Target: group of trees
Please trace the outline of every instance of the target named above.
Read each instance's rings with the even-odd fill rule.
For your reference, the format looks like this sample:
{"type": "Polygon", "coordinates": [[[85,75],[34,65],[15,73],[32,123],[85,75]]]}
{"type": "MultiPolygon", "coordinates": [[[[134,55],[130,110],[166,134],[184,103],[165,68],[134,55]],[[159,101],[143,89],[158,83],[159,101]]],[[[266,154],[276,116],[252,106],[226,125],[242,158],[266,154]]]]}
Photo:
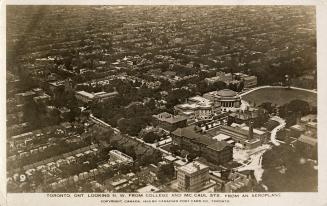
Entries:
{"type": "MultiPolygon", "coordinates": [[[[146,148],[148,147],[141,144],[134,145],[130,144],[121,144],[116,140],[111,140],[110,142],[110,146],[107,152],[109,152],[109,150],[114,149],[118,150],[128,155],[133,158],[135,163],[135,167],[144,166],[146,166],[150,164],[155,164],[161,161],[162,159],[162,154],[158,151],[151,148],[146,148]]],[[[105,154],[106,153],[102,154],[105,155],[105,154]]]]}
{"type": "Polygon", "coordinates": [[[159,141],[160,139],[160,135],[156,134],[158,133],[153,132],[149,132],[145,134],[144,134],[142,138],[143,138],[144,141],[151,144],[159,141]]]}
{"type": "Polygon", "coordinates": [[[297,99],[295,99],[281,106],[279,106],[270,102],[265,102],[258,106],[264,109],[270,114],[275,113],[275,115],[278,111],[278,115],[286,120],[286,126],[291,126],[295,124],[296,124],[298,118],[302,118],[301,117],[311,113],[316,113],[316,107],[312,107],[309,103],[303,100],[297,99]]]}
{"type": "Polygon", "coordinates": [[[175,175],[175,171],[174,167],[172,163],[168,163],[170,164],[165,164],[160,166],[158,172],[158,174],[157,175],[160,182],[161,183],[166,183],[170,181],[175,175]]]}
{"type": "Polygon", "coordinates": [[[151,90],[143,89],[137,89],[131,84],[128,82],[118,81],[114,84],[120,94],[104,103],[95,103],[90,106],[94,115],[103,119],[114,127],[118,127],[123,133],[129,134],[133,136],[137,136],[141,129],[148,125],[152,123],[152,115],[157,113],[161,111],[156,107],[155,98],[148,98],[147,101],[144,101],[146,92],[152,92],[151,90]]]}
{"type": "Polygon", "coordinates": [[[265,171],[263,175],[263,183],[268,187],[270,192],[281,192],[285,191],[302,192],[306,192],[310,191],[312,192],[317,190],[318,174],[317,172],[309,162],[301,163],[300,159],[303,158],[303,152],[301,148],[297,147],[294,148],[287,144],[283,144],[278,147],[274,147],[273,149],[268,151],[264,154],[262,164],[265,171]],[[284,168],[285,172],[281,174],[280,170],[284,168]],[[287,185],[283,184],[286,180],[288,183],[287,185]]]}
{"type": "Polygon", "coordinates": [[[296,99],[297,100],[292,100],[292,101],[286,104],[279,107],[279,116],[280,116],[286,120],[286,126],[291,126],[295,124],[296,124],[298,118],[300,118],[310,113],[311,113],[311,108],[309,103],[305,101],[296,99]]]}

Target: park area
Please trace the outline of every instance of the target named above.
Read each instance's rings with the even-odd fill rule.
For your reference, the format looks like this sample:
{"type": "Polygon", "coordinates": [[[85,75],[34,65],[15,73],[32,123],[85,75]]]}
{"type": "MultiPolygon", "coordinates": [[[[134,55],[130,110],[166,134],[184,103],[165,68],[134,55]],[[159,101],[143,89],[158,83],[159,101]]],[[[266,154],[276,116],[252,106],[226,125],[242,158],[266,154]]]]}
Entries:
{"type": "Polygon", "coordinates": [[[292,100],[299,99],[307,102],[312,106],[317,106],[317,95],[316,93],[303,90],[301,90],[290,88],[260,88],[260,89],[250,92],[249,93],[242,96],[242,99],[246,101],[251,104],[256,103],[254,104],[259,105],[265,102],[271,102],[272,104],[283,105],[292,101],[292,100]]]}
{"type": "Polygon", "coordinates": [[[262,179],[262,183],[266,186],[269,192],[316,192],[318,189],[318,178],[317,161],[305,158],[297,149],[287,144],[281,144],[280,146],[274,147],[266,152],[263,156],[262,164],[264,171],[262,179]]]}

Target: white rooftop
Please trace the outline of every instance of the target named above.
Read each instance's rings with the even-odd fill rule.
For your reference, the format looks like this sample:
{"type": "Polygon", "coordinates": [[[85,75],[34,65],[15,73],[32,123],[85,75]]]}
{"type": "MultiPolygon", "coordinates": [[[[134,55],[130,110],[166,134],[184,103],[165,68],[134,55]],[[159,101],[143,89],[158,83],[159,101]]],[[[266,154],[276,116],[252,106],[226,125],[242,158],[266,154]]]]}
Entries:
{"type": "Polygon", "coordinates": [[[190,101],[194,101],[203,106],[211,106],[211,101],[203,97],[199,96],[196,96],[189,98],[190,101]]]}
{"type": "Polygon", "coordinates": [[[187,163],[181,160],[176,160],[174,163],[181,166],[187,164],[187,163]]]}
{"type": "Polygon", "coordinates": [[[223,134],[219,134],[215,136],[212,138],[218,141],[226,140],[227,139],[231,137],[228,135],[223,134]]]}
{"type": "Polygon", "coordinates": [[[76,93],[91,99],[94,98],[94,94],[84,91],[77,91],[76,93]]]}
{"type": "MultiPolygon", "coordinates": [[[[260,135],[264,134],[266,132],[257,129],[253,129],[253,133],[260,135]]],[[[249,127],[247,126],[242,127],[243,130],[249,131],[249,127]]]]}
{"type": "Polygon", "coordinates": [[[169,161],[175,161],[176,159],[176,158],[170,155],[166,156],[163,158],[169,161]]]}
{"type": "Polygon", "coordinates": [[[137,190],[137,192],[141,193],[145,193],[156,192],[160,190],[156,187],[152,185],[148,185],[146,186],[141,188],[137,190]]]}
{"type": "Polygon", "coordinates": [[[192,162],[183,166],[178,169],[181,170],[189,174],[191,174],[198,171],[198,170],[202,170],[206,168],[208,168],[208,166],[196,161],[197,162],[192,162]]]}

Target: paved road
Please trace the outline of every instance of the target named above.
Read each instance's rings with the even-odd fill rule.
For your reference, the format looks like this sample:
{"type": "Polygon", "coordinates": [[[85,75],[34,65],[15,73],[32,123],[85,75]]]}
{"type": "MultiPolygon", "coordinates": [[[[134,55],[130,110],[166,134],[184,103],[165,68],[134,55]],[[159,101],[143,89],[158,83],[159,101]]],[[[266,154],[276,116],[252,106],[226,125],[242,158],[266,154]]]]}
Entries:
{"type": "MultiPolygon", "coordinates": [[[[250,155],[250,162],[246,165],[241,166],[236,170],[241,171],[248,170],[252,170],[254,171],[254,175],[257,181],[259,182],[262,180],[262,176],[264,171],[262,168],[262,159],[263,155],[267,150],[271,148],[272,147],[268,144],[263,144],[265,145],[260,146],[260,150],[256,151],[250,155]]],[[[276,133],[281,129],[284,128],[286,124],[285,120],[277,116],[275,116],[270,119],[277,121],[280,124],[274,128],[271,132],[270,140],[275,146],[279,146],[281,144],[277,141],[276,137],[276,133]]]]}
{"type": "Polygon", "coordinates": [[[280,144],[276,138],[276,136],[277,132],[286,126],[286,121],[283,119],[277,116],[275,116],[270,119],[278,122],[279,122],[279,125],[276,127],[271,131],[271,135],[270,139],[272,143],[276,146],[279,146],[280,144]]]}
{"type": "MultiPolygon", "coordinates": [[[[240,95],[241,97],[250,93],[257,90],[265,88],[287,88],[289,87],[282,86],[271,86],[267,85],[265,86],[261,86],[254,88],[251,89],[243,93],[240,93],[240,95]]],[[[290,87],[292,89],[305,91],[317,94],[317,91],[316,90],[312,90],[303,88],[295,87],[290,87]]]]}

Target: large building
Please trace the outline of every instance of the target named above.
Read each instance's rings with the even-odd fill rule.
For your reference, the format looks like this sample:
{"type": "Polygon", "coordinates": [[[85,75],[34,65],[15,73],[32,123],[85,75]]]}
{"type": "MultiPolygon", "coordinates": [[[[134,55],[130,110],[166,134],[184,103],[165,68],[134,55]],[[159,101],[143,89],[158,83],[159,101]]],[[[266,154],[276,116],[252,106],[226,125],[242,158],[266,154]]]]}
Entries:
{"type": "Polygon", "coordinates": [[[67,80],[63,80],[51,82],[48,83],[49,91],[51,95],[56,96],[59,91],[59,93],[63,91],[69,92],[72,92],[73,90],[73,83],[71,79],[65,79],[67,80]]]}
{"type": "Polygon", "coordinates": [[[200,119],[205,119],[211,117],[212,115],[220,113],[220,111],[219,107],[215,107],[212,101],[209,100],[200,96],[196,96],[188,99],[186,103],[182,104],[179,104],[174,107],[175,112],[180,115],[187,117],[189,120],[200,119]]]}
{"type": "Polygon", "coordinates": [[[298,122],[298,124],[294,125],[293,126],[289,128],[289,136],[291,136],[295,138],[298,138],[296,143],[297,147],[300,147],[303,152],[310,158],[315,159],[317,158],[317,146],[318,142],[317,135],[317,115],[315,114],[310,114],[301,118],[298,122]]]}
{"type": "Polygon", "coordinates": [[[219,128],[219,133],[222,134],[229,136],[235,141],[235,143],[248,149],[251,149],[259,146],[266,142],[269,136],[267,131],[257,130],[259,129],[254,129],[251,125],[247,126],[244,124],[241,125],[233,123],[231,126],[224,125],[219,128]]]}
{"type": "Polygon", "coordinates": [[[225,83],[228,84],[232,81],[233,81],[233,75],[230,73],[221,72],[217,72],[215,77],[207,78],[206,77],[204,81],[209,85],[211,85],[215,83],[220,81],[225,83]]]}
{"type": "Polygon", "coordinates": [[[199,128],[194,125],[189,126],[184,128],[179,128],[172,133],[172,138],[173,144],[181,146],[184,149],[190,152],[196,152],[209,161],[218,164],[222,164],[231,161],[233,158],[233,146],[232,142],[228,143],[228,141],[221,141],[214,139],[215,133],[212,133],[213,129],[207,131],[203,131],[199,128]]]}
{"type": "Polygon", "coordinates": [[[181,191],[197,192],[202,190],[208,184],[209,180],[209,167],[199,162],[192,162],[190,163],[185,165],[178,168],[177,171],[178,189],[183,190],[181,191]]]}
{"type": "Polygon", "coordinates": [[[160,127],[164,129],[172,132],[178,128],[186,127],[187,125],[187,119],[185,116],[177,115],[173,115],[166,112],[164,112],[153,116],[155,123],[160,127]]]}
{"type": "Polygon", "coordinates": [[[245,111],[239,110],[237,111],[229,114],[228,117],[228,121],[232,123],[243,124],[243,123],[247,123],[251,121],[257,121],[259,117],[259,114],[265,114],[266,111],[262,109],[252,108],[251,108],[244,110],[245,111]]]}
{"type": "Polygon", "coordinates": [[[211,85],[217,82],[223,82],[228,85],[231,84],[240,84],[242,81],[244,84],[244,88],[248,88],[257,86],[257,78],[256,76],[252,76],[242,73],[233,73],[235,74],[222,72],[217,72],[215,77],[207,78],[206,77],[204,81],[209,85],[211,85]]]}
{"type": "Polygon", "coordinates": [[[113,161],[120,161],[124,163],[131,163],[133,162],[133,158],[129,156],[124,153],[121,152],[117,150],[111,150],[109,153],[110,156],[110,160],[113,161]]]}
{"type": "Polygon", "coordinates": [[[257,77],[255,76],[247,76],[243,77],[244,84],[244,88],[256,87],[257,85],[257,77]]]}
{"type": "Polygon", "coordinates": [[[300,125],[302,125],[305,129],[306,133],[312,137],[313,138],[317,138],[317,115],[315,114],[310,114],[305,116],[300,119],[300,125]]]}
{"type": "Polygon", "coordinates": [[[241,98],[236,92],[229,89],[224,89],[222,90],[210,92],[204,94],[203,97],[215,103],[214,104],[215,106],[221,107],[222,111],[234,111],[240,108],[241,104],[241,98]]]}
{"type": "Polygon", "coordinates": [[[257,78],[256,76],[252,76],[242,73],[236,73],[234,74],[236,79],[238,79],[244,83],[244,88],[248,88],[257,86],[257,78]]]}
{"type": "Polygon", "coordinates": [[[246,192],[251,191],[251,178],[252,180],[251,174],[246,174],[253,171],[238,172],[233,170],[226,169],[228,170],[224,169],[219,172],[215,171],[210,173],[210,178],[216,182],[215,192],[223,192],[225,193],[230,192],[246,192]]]}
{"type": "Polygon", "coordinates": [[[118,93],[116,91],[108,93],[107,92],[103,92],[91,93],[84,91],[77,91],[75,94],[76,98],[80,101],[84,103],[88,103],[94,101],[102,102],[109,99],[114,97],[118,95],[118,93]]]}

